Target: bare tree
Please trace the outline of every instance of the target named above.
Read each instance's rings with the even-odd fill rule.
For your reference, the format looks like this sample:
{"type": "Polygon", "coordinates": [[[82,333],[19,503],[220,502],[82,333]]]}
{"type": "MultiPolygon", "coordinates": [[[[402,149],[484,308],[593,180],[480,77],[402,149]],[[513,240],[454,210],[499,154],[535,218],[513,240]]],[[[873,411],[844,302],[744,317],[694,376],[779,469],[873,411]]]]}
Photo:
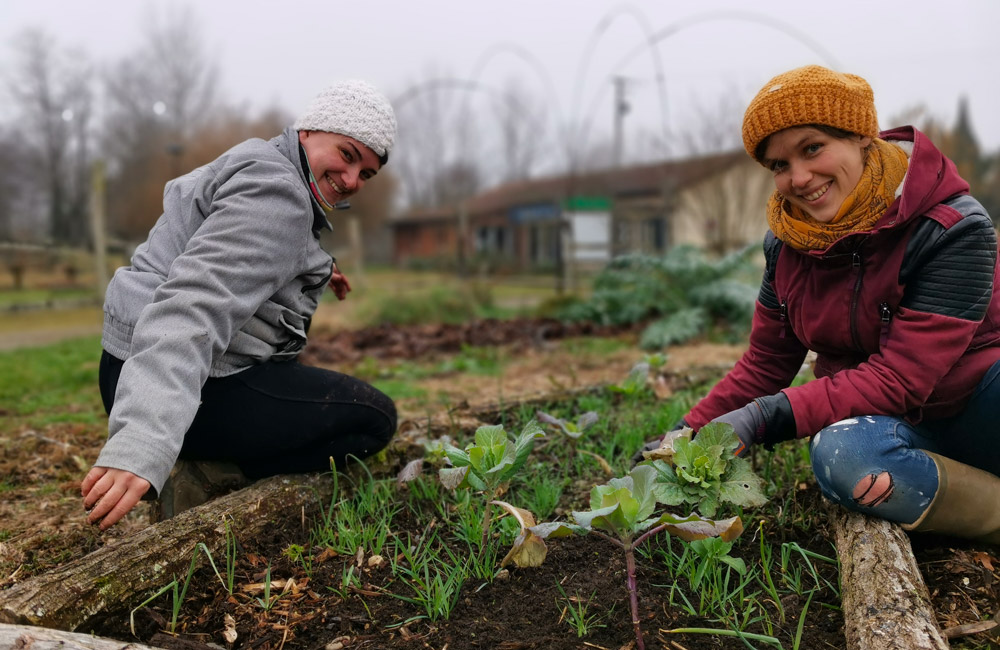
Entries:
{"type": "Polygon", "coordinates": [[[89,193],[90,127],[93,99],[92,72],[88,59],[81,53],[67,51],[57,47],[52,38],[42,31],[30,30],[20,34],[13,43],[17,60],[7,79],[9,92],[18,110],[25,144],[35,154],[27,159],[36,163],[38,176],[44,184],[50,239],[62,243],[81,243],[86,241],[88,230],[85,218],[89,193]]]}
{"type": "Polygon", "coordinates": [[[684,131],[676,141],[682,157],[699,158],[721,154],[719,172],[686,192],[682,198],[681,212],[687,216],[689,226],[699,228],[708,251],[721,255],[746,245],[763,234],[763,218],[767,199],[774,188],[768,172],[744,154],[741,136],[742,108],[734,102],[739,93],[730,93],[727,98],[714,107],[703,107],[698,113],[701,117],[699,123],[684,131]],[[731,159],[727,160],[725,153],[731,153],[731,159]]]}
{"type": "Polygon", "coordinates": [[[201,132],[213,117],[217,69],[203,47],[206,40],[191,8],[170,10],[162,16],[150,15],[145,41],[136,52],[129,54],[111,67],[105,78],[107,98],[104,147],[109,163],[109,213],[112,227],[126,238],[135,239],[143,236],[161,212],[162,189],[166,181],[183,173],[189,169],[194,134],[201,132]]]}
{"type": "Polygon", "coordinates": [[[482,88],[432,71],[422,80],[416,82],[393,100],[399,126],[397,143],[392,155],[392,167],[400,182],[403,201],[411,207],[438,207],[451,204],[479,190],[482,176],[479,165],[482,139],[479,132],[482,125],[475,120],[474,99],[482,88]],[[454,185],[454,180],[461,180],[461,185],[454,185]]]}
{"type": "Polygon", "coordinates": [[[542,154],[546,139],[545,118],[545,107],[538,102],[536,97],[529,94],[523,85],[514,80],[508,80],[501,95],[493,99],[493,108],[495,119],[495,130],[499,137],[499,151],[501,152],[500,181],[505,182],[527,179],[532,175],[533,168],[542,154]]]}
{"type": "Polygon", "coordinates": [[[0,130],[0,241],[25,240],[37,239],[45,233],[39,232],[36,220],[30,219],[30,207],[34,203],[41,188],[33,180],[34,175],[31,170],[36,165],[32,160],[35,154],[29,148],[24,138],[17,136],[13,129],[0,130]]]}

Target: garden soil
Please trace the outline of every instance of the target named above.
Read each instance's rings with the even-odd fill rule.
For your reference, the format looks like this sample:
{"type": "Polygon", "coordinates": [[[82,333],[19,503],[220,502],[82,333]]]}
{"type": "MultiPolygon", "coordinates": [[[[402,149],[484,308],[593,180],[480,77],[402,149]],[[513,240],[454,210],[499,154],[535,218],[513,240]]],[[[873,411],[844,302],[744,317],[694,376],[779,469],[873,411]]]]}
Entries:
{"type": "MultiPolygon", "coordinates": [[[[486,584],[468,582],[449,621],[400,623],[414,616],[414,607],[385,593],[392,590],[389,568],[362,561],[363,588],[343,597],[325,586],[339,583],[344,569],[359,559],[329,556],[317,563],[310,578],[282,553],[290,544],[303,542],[277,526],[268,537],[245,542],[238,569],[243,585],[258,585],[229,597],[208,570],[200,570],[186,600],[178,636],[165,635],[165,601],[136,613],[139,639],[154,646],[184,648],[228,647],[222,635],[230,627],[237,635],[233,648],[336,650],[340,648],[432,648],[436,650],[472,648],[608,648],[634,648],[624,581],[624,561],[617,549],[595,537],[552,540],[546,565],[537,569],[511,569],[509,577],[486,584]],[[557,582],[567,595],[588,602],[596,624],[587,636],[579,639],[568,625],[557,582]],[[278,607],[266,612],[255,602],[268,565],[273,579],[295,579],[278,607]]],[[[400,401],[401,420],[461,402],[516,402],[517,396],[621,380],[636,360],[635,346],[601,355],[588,355],[554,344],[560,337],[618,336],[635,344],[635,330],[563,330],[551,321],[522,321],[512,325],[489,321],[464,326],[378,328],[316,337],[302,357],[311,363],[348,371],[366,358],[388,363],[393,360],[446,358],[470,346],[499,346],[505,362],[498,376],[429,377],[420,381],[435,403],[419,398],[400,401]]],[[[150,524],[142,508],[105,534],[85,525],[78,485],[103,444],[106,427],[54,423],[41,430],[18,430],[3,448],[0,471],[4,487],[0,504],[0,590],[48,570],[150,524]]],[[[940,624],[945,628],[985,620],[997,614],[1000,597],[1000,554],[994,549],[944,539],[913,538],[917,560],[928,583],[940,624]]],[[[666,631],[691,624],[678,607],[665,607],[666,576],[639,564],[640,610],[647,647],[675,650],[748,647],[739,640],[700,634],[675,635],[666,631]]],[[[844,648],[841,616],[833,599],[810,608],[799,648],[844,648]]],[[[670,349],[668,368],[677,373],[691,367],[725,368],[743,353],[740,346],[703,343],[670,349]]],[[[824,530],[763,531],[823,554],[833,552],[824,530]]],[[[97,633],[132,640],[126,610],[92,630],[97,633]]],[[[952,648],[985,648],[990,640],[984,634],[952,641],[952,648]]],[[[796,499],[819,501],[815,485],[790,486],[796,499]]],[[[802,603],[783,603],[788,611],[800,611],[802,603]]],[[[786,621],[785,639],[799,621],[786,621]]]]}

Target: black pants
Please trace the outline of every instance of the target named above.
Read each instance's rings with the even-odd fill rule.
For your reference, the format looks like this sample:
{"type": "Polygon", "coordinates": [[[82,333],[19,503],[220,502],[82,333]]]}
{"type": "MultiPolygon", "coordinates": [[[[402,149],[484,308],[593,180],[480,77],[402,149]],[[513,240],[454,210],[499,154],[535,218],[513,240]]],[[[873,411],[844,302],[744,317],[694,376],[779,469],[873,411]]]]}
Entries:
{"type": "MultiPolygon", "coordinates": [[[[200,407],[184,439],[179,458],[193,460],[222,460],[236,463],[249,478],[255,479],[278,474],[329,470],[331,457],[341,468],[349,455],[363,459],[385,448],[396,429],[396,409],[391,399],[367,383],[344,374],[287,361],[265,363],[226,377],[208,379],[202,390],[200,407]]],[[[104,351],[100,362],[99,379],[101,394],[106,411],[110,413],[123,362],[104,351]]]]}

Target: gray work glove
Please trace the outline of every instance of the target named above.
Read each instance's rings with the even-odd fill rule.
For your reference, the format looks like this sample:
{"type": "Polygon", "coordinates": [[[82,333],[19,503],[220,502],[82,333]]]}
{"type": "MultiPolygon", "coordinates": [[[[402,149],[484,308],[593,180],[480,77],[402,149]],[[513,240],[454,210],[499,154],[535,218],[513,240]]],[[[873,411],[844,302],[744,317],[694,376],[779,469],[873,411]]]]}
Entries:
{"type": "Polygon", "coordinates": [[[765,428],[765,420],[764,415],[756,400],[743,407],[727,413],[712,420],[712,422],[726,423],[731,425],[741,442],[740,447],[734,452],[738,457],[746,457],[752,445],[763,440],[765,428]]]}

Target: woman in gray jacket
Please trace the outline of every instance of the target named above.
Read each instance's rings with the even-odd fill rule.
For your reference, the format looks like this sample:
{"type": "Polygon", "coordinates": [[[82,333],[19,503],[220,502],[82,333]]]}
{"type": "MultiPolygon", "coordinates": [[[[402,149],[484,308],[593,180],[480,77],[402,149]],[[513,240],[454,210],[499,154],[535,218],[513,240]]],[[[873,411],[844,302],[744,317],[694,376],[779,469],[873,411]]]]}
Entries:
{"type": "Polygon", "coordinates": [[[107,288],[100,379],[101,395],[109,415],[109,439],[81,486],[89,522],[107,530],[144,498],[160,498],[164,517],[207,500],[211,486],[227,479],[234,484],[279,473],[321,471],[351,455],[362,459],[386,447],[397,426],[393,401],[366,383],[340,373],[301,365],[295,359],[305,345],[309,322],[327,284],[342,301],[351,286],[318,241],[334,206],[360,190],[387,162],[397,126],[388,99],[365,82],[345,81],[332,86],[317,96],[291,128],[269,141],[251,139],[232,148],[216,160],[166,184],[163,213],[127,267],[120,268],[107,288]]]}

